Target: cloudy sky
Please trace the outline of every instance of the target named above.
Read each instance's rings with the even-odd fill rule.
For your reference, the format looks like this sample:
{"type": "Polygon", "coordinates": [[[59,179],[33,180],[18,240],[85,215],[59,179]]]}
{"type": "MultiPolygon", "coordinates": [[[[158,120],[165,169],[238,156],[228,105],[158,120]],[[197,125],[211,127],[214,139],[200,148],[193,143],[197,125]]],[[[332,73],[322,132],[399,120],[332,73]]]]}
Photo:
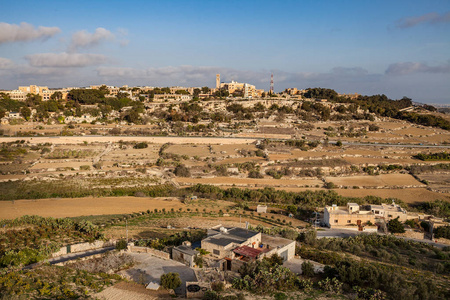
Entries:
{"type": "Polygon", "coordinates": [[[215,86],[215,73],[221,73],[223,81],[237,80],[251,83],[268,90],[270,82],[270,74],[274,73],[275,91],[281,91],[289,87],[305,88],[312,87],[332,88],[341,93],[384,94],[395,99],[407,96],[418,102],[433,103],[450,103],[450,1],[419,0],[303,1],[232,1],[170,1],[113,1],[24,1],[2,1],[0,12],[0,89],[14,89],[20,85],[37,84],[51,87],[86,86],[91,84],[169,86],[215,86]]]}

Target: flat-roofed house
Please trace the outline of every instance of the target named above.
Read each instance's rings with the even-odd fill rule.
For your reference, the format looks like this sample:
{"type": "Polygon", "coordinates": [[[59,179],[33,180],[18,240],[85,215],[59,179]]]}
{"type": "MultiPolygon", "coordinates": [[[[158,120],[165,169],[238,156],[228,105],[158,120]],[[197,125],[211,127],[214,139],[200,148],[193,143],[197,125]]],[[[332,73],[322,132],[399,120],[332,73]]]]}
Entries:
{"type": "Polygon", "coordinates": [[[194,258],[198,255],[198,251],[192,249],[191,243],[189,242],[185,242],[181,245],[173,248],[172,251],[172,259],[179,262],[183,263],[188,266],[190,267],[194,267],[195,263],[194,258]]]}
{"type": "MultiPolygon", "coordinates": [[[[361,206],[356,203],[347,203],[347,207],[339,207],[336,205],[326,206],[324,210],[324,223],[329,227],[337,226],[356,225],[360,226],[370,223],[374,224],[377,219],[383,219],[387,222],[398,217],[399,217],[399,221],[403,222],[408,219],[407,211],[393,202],[392,204],[371,205],[367,206],[361,206]]],[[[414,218],[412,215],[410,218],[414,218]]]]}
{"type": "Polygon", "coordinates": [[[241,228],[234,228],[228,229],[221,227],[214,235],[214,231],[210,231],[210,236],[202,240],[201,245],[202,249],[204,249],[209,252],[214,256],[218,258],[222,258],[226,256],[232,257],[232,250],[240,246],[244,246],[245,245],[249,247],[254,248],[258,247],[261,240],[261,233],[241,228]]]}

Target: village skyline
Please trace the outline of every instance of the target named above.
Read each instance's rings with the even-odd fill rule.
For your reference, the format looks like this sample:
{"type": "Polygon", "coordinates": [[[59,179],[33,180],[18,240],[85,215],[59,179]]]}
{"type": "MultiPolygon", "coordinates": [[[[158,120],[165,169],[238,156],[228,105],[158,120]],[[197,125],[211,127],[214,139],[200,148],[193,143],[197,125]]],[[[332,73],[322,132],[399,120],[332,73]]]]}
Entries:
{"type": "Polygon", "coordinates": [[[52,87],[87,86],[94,84],[141,86],[214,86],[214,75],[220,73],[228,81],[249,82],[259,89],[269,90],[270,74],[274,73],[275,93],[292,87],[303,88],[314,87],[331,88],[342,94],[355,93],[366,95],[383,94],[392,99],[400,99],[405,96],[422,103],[449,103],[450,67],[449,63],[450,41],[448,34],[450,18],[450,3],[446,1],[398,1],[394,2],[382,1],[378,3],[319,1],[273,3],[269,1],[220,2],[190,1],[149,2],[131,1],[125,5],[119,1],[78,2],[71,4],[43,0],[38,4],[25,1],[6,2],[0,14],[0,75],[2,79],[0,89],[10,90],[22,85],[43,85],[52,87]]]}

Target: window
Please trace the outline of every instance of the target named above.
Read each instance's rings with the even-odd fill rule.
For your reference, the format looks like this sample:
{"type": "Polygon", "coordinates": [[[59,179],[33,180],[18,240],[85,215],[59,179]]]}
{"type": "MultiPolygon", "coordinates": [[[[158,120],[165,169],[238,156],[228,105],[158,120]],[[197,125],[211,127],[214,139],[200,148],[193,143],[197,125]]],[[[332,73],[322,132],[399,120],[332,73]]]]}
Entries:
{"type": "Polygon", "coordinates": [[[220,250],[218,250],[214,249],[213,252],[214,255],[220,255],[220,250]]]}
{"type": "Polygon", "coordinates": [[[334,220],[335,223],[338,223],[338,220],[334,220]]]}
{"type": "Polygon", "coordinates": [[[351,220],[347,220],[347,223],[351,223],[351,220]]]}

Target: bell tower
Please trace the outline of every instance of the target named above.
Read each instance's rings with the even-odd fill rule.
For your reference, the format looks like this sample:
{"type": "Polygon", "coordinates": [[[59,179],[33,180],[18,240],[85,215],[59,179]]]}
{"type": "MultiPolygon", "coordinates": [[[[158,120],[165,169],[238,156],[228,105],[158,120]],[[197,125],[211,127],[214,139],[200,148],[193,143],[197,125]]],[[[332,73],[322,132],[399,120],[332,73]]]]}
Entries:
{"type": "Polygon", "coordinates": [[[219,89],[220,87],[220,74],[216,74],[216,89],[219,89]]]}

